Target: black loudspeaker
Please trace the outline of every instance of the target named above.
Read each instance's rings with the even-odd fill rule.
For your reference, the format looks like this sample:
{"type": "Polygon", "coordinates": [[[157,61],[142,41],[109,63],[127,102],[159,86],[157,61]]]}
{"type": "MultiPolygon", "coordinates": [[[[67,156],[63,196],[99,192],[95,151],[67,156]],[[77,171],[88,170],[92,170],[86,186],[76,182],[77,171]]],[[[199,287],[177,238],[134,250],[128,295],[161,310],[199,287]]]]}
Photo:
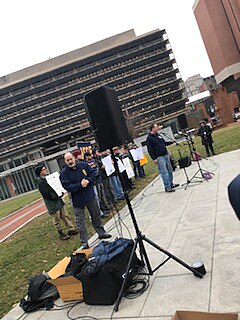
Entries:
{"type": "Polygon", "coordinates": [[[85,99],[86,103],[85,107],[87,115],[91,125],[94,135],[96,141],[100,150],[104,150],[125,144],[126,144],[132,141],[131,137],[129,135],[125,120],[120,106],[118,100],[115,90],[107,86],[103,86],[85,95],[85,99]]]}
{"type": "Polygon", "coordinates": [[[188,124],[187,119],[185,114],[182,114],[177,117],[177,118],[179,125],[180,129],[182,130],[188,128],[188,124]]]}

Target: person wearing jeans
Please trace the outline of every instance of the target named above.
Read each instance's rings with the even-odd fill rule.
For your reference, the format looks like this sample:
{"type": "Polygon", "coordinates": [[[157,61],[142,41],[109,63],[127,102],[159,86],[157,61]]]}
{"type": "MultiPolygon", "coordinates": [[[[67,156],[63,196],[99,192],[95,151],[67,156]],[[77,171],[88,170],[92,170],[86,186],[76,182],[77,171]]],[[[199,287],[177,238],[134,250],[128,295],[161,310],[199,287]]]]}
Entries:
{"type": "Polygon", "coordinates": [[[174,184],[173,181],[173,170],[171,164],[169,155],[166,146],[172,144],[172,142],[165,142],[163,138],[162,139],[158,133],[159,129],[159,128],[157,124],[156,123],[151,125],[150,130],[150,134],[149,132],[146,142],[147,140],[147,147],[149,154],[153,160],[158,166],[159,174],[161,175],[165,189],[166,192],[175,192],[175,188],[179,186],[179,184],[174,184]]]}
{"type": "Polygon", "coordinates": [[[158,170],[162,178],[165,188],[166,191],[171,189],[173,185],[173,170],[170,162],[170,158],[168,154],[167,155],[161,156],[157,158],[158,170]]]}
{"type": "Polygon", "coordinates": [[[110,179],[115,195],[118,201],[119,200],[123,200],[124,198],[124,192],[119,178],[114,172],[110,177],[110,179]]]}

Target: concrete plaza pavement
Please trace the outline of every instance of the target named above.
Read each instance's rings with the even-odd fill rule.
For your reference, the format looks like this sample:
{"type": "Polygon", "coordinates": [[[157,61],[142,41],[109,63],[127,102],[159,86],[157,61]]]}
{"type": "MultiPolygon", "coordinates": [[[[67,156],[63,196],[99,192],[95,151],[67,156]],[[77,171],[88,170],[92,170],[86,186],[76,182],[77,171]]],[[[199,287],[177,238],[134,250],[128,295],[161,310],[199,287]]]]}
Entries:
{"type": "MultiPolygon", "coordinates": [[[[189,186],[186,190],[179,188],[174,194],[166,194],[163,190],[162,181],[158,178],[139,194],[132,202],[140,227],[145,235],[170,251],[181,259],[190,264],[195,261],[203,261],[207,272],[203,279],[196,278],[187,270],[171,259],[151,277],[149,289],[138,298],[131,300],[123,299],[118,312],[113,314],[113,318],[151,320],[155,319],[170,320],[176,310],[188,310],[218,312],[240,312],[240,222],[236,217],[230,205],[227,194],[227,187],[229,183],[240,171],[240,150],[230,152],[212,157],[209,161],[205,160],[201,161],[203,168],[215,173],[213,179],[189,186]]],[[[91,316],[100,319],[109,319],[112,312],[113,306],[88,306],[82,303],[75,306],[70,313],[70,317],[91,316]]],[[[26,320],[36,320],[67,319],[68,308],[60,311],[49,311],[41,310],[27,316],[26,320]]],[[[129,230],[134,238],[134,232],[131,220],[126,207],[121,212],[122,219],[127,226],[128,230],[122,225],[123,236],[129,237],[129,230]]],[[[164,259],[163,255],[147,245],[147,249],[152,265],[156,265],[164,259]]],[[[7,320],[17,319],[24,313],[20,307],[16,306],[2,319],[7,320]]],[[[175,183],[185,183],[185,178],[183,170],[178,170],[174,173],[175,183]]],[[[190,177],[195,173],[198,167],[194,164],[187,170],[190,177]]],[[[113,228],[113,219],[107,223],[106,228],[113,228]]],[[[115,236],[119,235],[115,227],[111,232],[115,236]]],[[[65,306],[59,298],[55,304],[65,306]]],[[[91,240],[96,240],[96,234],[91,240]]]]}

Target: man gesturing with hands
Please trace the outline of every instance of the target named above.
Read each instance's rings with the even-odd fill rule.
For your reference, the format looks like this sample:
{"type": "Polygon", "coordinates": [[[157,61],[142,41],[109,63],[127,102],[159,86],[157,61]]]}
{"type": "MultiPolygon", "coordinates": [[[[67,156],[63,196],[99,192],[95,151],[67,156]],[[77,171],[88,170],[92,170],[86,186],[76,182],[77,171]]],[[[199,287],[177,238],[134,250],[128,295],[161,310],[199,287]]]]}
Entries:
{"type": "Polygon", "coordinates": [[[95,198],[95,194],[93,189],[93,185],[95,172],[87,163],[83,162],[76,162],[75,157],[69,152],[64,155],[64,158],[66,166],[61,170],[60,179],[63,186],[67,191],[71,193],[72,203],[76,219],[76,223],[80,236],[81,243],[84,249],[89,248],[88,241],[88,235],[87,230],[85,224],[85,208],[86,206],[91,217],[91,221],[93,226],[95,230],[98,234],[100,239],[107,239],[111,237],[111,235],[107,234],[102,224],[100,215],[100,211],[95,198]]]}

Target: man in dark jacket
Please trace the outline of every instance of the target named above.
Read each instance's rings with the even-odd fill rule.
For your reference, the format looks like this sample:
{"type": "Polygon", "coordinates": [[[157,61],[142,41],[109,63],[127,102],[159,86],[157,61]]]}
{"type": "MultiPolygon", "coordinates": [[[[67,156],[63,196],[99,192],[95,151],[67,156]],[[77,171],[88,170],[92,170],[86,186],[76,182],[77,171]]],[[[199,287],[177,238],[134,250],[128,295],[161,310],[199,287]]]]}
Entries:
{"type": "Polygon", "coordinates": [[[107,202],[105,195],[103,192],[103,187],[101,174],[101,170],[97,161],[96,156],[94,159],[93,155],[89,152],[85,152],[84,157],[86,162],[95,172],[95,176],[94,187],[93,185],[96,200],[100,209],[100,213],[102,218],[107,217],[109,217],[111,209],[107,202]]]}
{"type": "Polygon", "coordinates": [[[61,240],[66,240],[70,238],[70,236],[74,235],[78,233],[73,224],[69,215],[64,208],[64,203],[61,197],[60,198],[57,194],[46,181],[47,171],[44,165],[40,165],[35,168],[35,173],[37,177],[36,181],[37,183],[38,189],[42,196],[46,206],[49,214],[53,216],[53,223],[57,230],[59,234],[61,240]],[[62,219],[68,229],[68,235],[64,234],[60,223],[62,219]]]}
{"type": "Polygon", "coordinates": [[[154,163],[158,164],[158,169],[163,181],[166,193],[167,192],[175,192],[174,188],[179,186],[179,184],[174,184],[173,181],[173,170],[171,164],[169,155],[166,146],[172,144],[172,142],[166,142],[160,137],[158,133],[159,129],[158,125],[156,123],[150,126],[150,132],[148,135],[146,142],[147,142],[147,146],[148,152],[152,159],[153,159],[154,163]]]}
{"type": "Polygon", "coordinates": [[[201,136],[202,141],[202,145],[204,145],[206,150],[207,157],[210,157],[210,154],[209,147],[213,155],[215,155],[214,149],[213,148],[212,129],[207,125],[205,121],[201,121],[200,123],[200,127],[198,131],[198,135],[201,136]]]}
{"type": "Polygon", "coordinates": [[[66,165],[62,170],[60,175],[60,179],[64,188],[71,193],[72,202],[76,220],[77,227],[80,234],[80,238],[83,248],[88,248],[88,235],[87,230],[85,224],[85,214],[84,210],[87,206],[91,218],[92,224],[95,230],[98,234],[100,239],[106,239],[111,237],[111,235],[107,234],[102,224],[100,215],[100,211],[95,198],[95,194],[93,189],[93,185],[95,177],[95,170],[90,167],[87,163],[83,162],[76,162],[75,157],[69,152],[64,155],[64,158],[66,165]]]}

